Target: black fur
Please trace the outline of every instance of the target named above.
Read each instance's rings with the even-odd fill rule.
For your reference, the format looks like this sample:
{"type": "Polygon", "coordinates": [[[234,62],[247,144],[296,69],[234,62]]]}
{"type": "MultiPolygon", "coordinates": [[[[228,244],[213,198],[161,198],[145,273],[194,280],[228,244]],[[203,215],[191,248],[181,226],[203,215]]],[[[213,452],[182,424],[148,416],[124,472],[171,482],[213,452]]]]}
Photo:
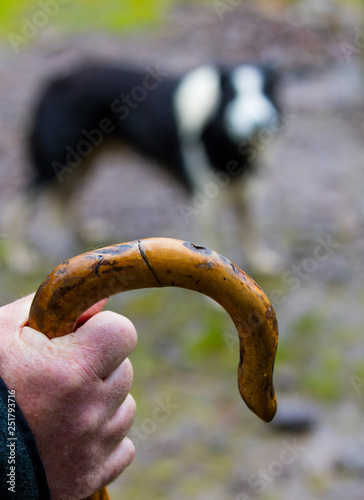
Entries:
{"type": "MultiPolygon", "coordinates": [[[[48,184],[57,177],[60,181],[74,169],[81,168],[81,162],[70,151],[75,151],[86,138],[84,131],[89,132],[100,129],[101,120],[109,120],[111,133],[103,133],[103,139],[115,138],[124,141],[140,153],[156,160],[166,167],[191,191],[194,187],[186,174],[181,148],[181,139],[173,106],[173,97],[180,82],[180,78],[151,76],[148,81],[149,86],[154,85],[154,89],[146,90],[145,98],[138,102],[132,101],[132,105],[121,102],[121,95],[127,95],[145,82],[146,72],[133,70],[121,67],[97,64],[79,69],[68,75],[57,78],[46,87],[41,96],[35,112],[33,128],[29,138],[30,155],[35,172],[34,184],[38,186],[48,184]]],[[[216,170],[225,170],[228,162],[235,159],[244,171],[251,165],[248,152],[229,137],[224,127],[223,113],[228,102],[235,97],[235,91],[230,80],[230,73],[228,69],[219,68],[221,92],[221,98],[215,114],[202,131],[200,138],[212,168],[216,170]]],[[[264,92],[275,105],[275,76],[268,70],[264,70],[265,83],[264,92]]],[[[99,146],[93,146],[94,151],[99,146]]],[[[86,155],[77,155],[82,158],[86,155]]]]}

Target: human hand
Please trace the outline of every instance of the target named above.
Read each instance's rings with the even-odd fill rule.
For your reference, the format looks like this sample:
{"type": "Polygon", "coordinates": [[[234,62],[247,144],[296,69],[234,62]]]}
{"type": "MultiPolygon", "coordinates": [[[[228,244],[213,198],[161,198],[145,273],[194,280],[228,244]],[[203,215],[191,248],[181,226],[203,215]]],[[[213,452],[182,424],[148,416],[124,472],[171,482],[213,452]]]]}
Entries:
{"type": "Polygon", "coordinates": [[[80,322],[81,326],[72,334],[50,340],[43,334],[26,326],[33,296],[29,296],[0,308],[0,375],[10,391],[15,389],[15,398],[34,436],[45,470],[52,500],[78,500],[94,493],[113,480],[130,464],[134,457],[134,446],[126,436],[131,426],[136,410],[135,403],[129,392],[133,377],[132,365],[127,357],[136,345],[136,331],[128,319],[111,312],[99,312],[105,302],[96,305],[83,316],[80,322]]]}

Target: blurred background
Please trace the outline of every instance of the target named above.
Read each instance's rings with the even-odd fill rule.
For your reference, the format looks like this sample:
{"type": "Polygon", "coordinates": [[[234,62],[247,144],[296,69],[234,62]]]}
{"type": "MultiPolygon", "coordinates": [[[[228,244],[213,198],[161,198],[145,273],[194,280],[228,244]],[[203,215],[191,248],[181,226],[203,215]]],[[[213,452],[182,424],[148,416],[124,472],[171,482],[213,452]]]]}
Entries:
{"type": "MultiPolygon", "coordinates": [[[[161,68],[171,73],[181,73],[204,62],[240,63],[247,60],[273,62],[281,71],[280,98],[286,118],[278,136],[260,143],[259,195],[255,201],[255,220],[273,249],[284,257],[284,269],[271,276],[253,275],[273,303],[281,330],[275,377],[279,408],[275,421],[265,425],[249,412],[238,395],[236,380],[238,344],[233,325],[225,313],[198,294],[181,290],[142,290],[111,298],[108,307],[131,318],[139,334],[139,343],[131,357],[135,371],[133,394],[139,406],[132,434],[137,450],[134,463],[109,489],[113,499],[200,500],[286,500],[291,499],[364,500],[364,344],[363,335],[364,271],[363,262],[364,240],[364,86],[363,81],[364,27],[361,1],[302,0],[250,1],[123,1],[60,0],[33,2],[21,0],[1,4],[0,87],[0,213],[26,185],[31,170],[24,142],[34,103],[42,86],[52,75],[90,60],[117,61],[161,68]]],[[[78,190],[73,209],[83,216],[103,219],[112,233],[103,241],[93,242],[97,246],[151,236],[167,236],[197,240],[198,235],[183,219],[177,205],[189,202],[183,190],[154,164],[127,150],[101,156],[92,174],[78,190]]],[[[46,256],[41,267],[23,274],[7,267],[3,247],[7,234],[0,226],[0,300],[3,305],[33,291],[59,262],[69,256],[66,248],[51,248],[40,209],[27,229],[31,238],[44,246],[46,256]]],[[[236,249],[227,246],[226,256],[234,259],[236,249]]],[[[229,224],[223,226],[229,243],[229,224]]],[[[91,248],[87,242],[80,252],[91,248]]]]}

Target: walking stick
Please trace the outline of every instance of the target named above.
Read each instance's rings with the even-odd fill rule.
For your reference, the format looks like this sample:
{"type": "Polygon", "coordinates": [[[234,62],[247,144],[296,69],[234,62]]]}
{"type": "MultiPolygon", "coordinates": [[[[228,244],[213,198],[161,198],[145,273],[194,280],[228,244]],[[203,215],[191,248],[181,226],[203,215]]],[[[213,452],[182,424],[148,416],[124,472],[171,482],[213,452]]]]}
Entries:
{"type": "MultiPolygon", "coordinates": [[[[228,312],[234,323],[239,337],[240,355],[238,370],[238,385],[241,396],[249,408],[264,421],[269,422],[274,417],[277,406],[273,383],[273,369],[278,340],[278,326],[273,308],[263,291],[250,277],[223,256],[208,249],[184,241],[165,238],[150,238],[93,250],[66,261],[55,269],[44,281],[36,293],[30,311],[29,326],[42,332],[50,338],[61,336],[72,332],[81,314],[98,301],[124,291],[146,288],[171,286],[180,287],[200,292],[214,299],[228,312]]],[[[105,487],[87,500],[108,500],[109,496],[105,487]]]]}

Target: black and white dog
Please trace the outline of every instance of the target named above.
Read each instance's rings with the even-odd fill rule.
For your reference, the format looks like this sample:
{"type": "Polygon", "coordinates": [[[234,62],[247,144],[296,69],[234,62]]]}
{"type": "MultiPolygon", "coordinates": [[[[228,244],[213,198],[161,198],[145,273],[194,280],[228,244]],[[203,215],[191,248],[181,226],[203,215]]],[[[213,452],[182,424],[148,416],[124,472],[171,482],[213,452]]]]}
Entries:
{"type": "MultiPolygon", "coordinates": [[[[224,191],[240,210],[241,226],[250,260],[258,255],[254,247],[253,226],[247,215],[247,209],[242,189],[247,173],[253,166],[251,150],[247,144],[253,144],[261,129],[277,130],[280,118],[276,98],[276,74],[270,69],[249,64],[227,68],[207,64],[190,71],[182,77],[172,77],[158,67],[142,71],[104,64],[94,64],[79,69],[50,83],[42,94],[35,113],[33,127],[29,138],[30,154],[35,173],[34,184],[38,191],[50,186],[61,194],[64,203],[72,192],[72,188],[87,170],[86,166],[101,146],[108,143],[107,139],[116,139],[133,147],[136,151],[161,163],[191,192],[202,191],[211,178],[211,171],[227,181],[224,191]]],[[[206,223],[206,216],[212,207],[208,207],[204,212],[203,223],[213,233],[213,215],[206,223]]],[[[181,207],[182,216],[188,217],[188,207],[181,207]]],[[[268,265],[268,257],[263,257],[268,265]]]]}

